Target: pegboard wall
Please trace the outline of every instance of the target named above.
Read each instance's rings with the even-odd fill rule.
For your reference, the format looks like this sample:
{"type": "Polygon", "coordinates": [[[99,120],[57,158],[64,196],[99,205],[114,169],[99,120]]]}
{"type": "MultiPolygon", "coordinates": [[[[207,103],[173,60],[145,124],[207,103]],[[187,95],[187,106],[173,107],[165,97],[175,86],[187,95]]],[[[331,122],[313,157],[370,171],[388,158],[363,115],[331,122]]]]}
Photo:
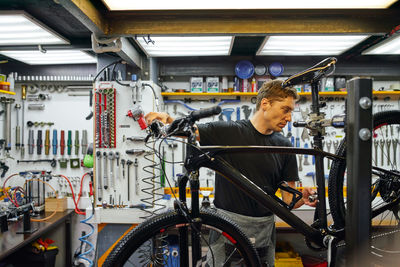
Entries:
{"type": "MultiPolygon", "coordinates": [[[[39,177],[40,175],[31,174],[28,172],[39,173],[43,171],[53,174],[62,174],[69,178],[77,196],[79,192],[82,175],[92,169],[81,166],[81,162],[88,148],[83,143],[93,143],[92,119],[86,120],[92,109],[89,105],[89,91],[92,87],[91,82],[84,81],[54,82],[37,81],[35,82],[16,82],[15,87],[15,96],[5,96],[14,100],[11,104],[11,150],[7,153],[2,149],[2,160],[9,168],[2,181],[11,174],[18,173],[27,173],[26,176],[14,176],[7,182],[7,186],[22,186],[26,178],[39,177]],[[21,152],[21,148],[16,148],[16,133],[17,119],[21,130],[21,144],[24,144],[24,156],[21,152]],[[61,155],[61,131],[64,131],[65,145],[64,155],[61,155]],[[46,131],[49,131],[49,152],[46,156],[46,131]],[[26,86],[26,100],[22,101],[21,96],[21,88],[26,86]],[[68,153],[68,134],[71,130],[71,140],[70,153],[68,153]],[[33,132],[33,145],[29,146],[29,131],[33,132]],[[76,136],[79,141],[79,148],[76,147],[76,136]],[[41,132],[41,141],[38,145],[39,132],[41,132]],[[56,130],[57,141],[53,142],[55,135],[56,130]],[[83,142],[84,131],[87,137],[83,142]],[[52,159],[55,166],[50,165],[52,159]],[[29,108],[35,106],[34,110],[29,108]],[[44,159],[44,162],[37,162],[44,159]],[[23,162],[27,160],[31,162],[23,162]]],[[[47,178],[47,182],[58,192],[59,196],[71,196],[71,191],[65,178],[47,178]]],[[[87,197],[89,189],[88,184],[90,179],[85,177],[81,196],[87,197]]],[[[1,139],[5,139],[5,124],[6,116],[2,115],[0,119],[0,123],[3,130],[0,134],[1,139]]],[[[46,197],[54,195],[52,190],[46,185],[46,197]]],[[[74,208],[73,202],[69,201],[68,208],[74,208]]],[[[88,202],[83,201],[82,207],[86,207],[88,202]]]]}

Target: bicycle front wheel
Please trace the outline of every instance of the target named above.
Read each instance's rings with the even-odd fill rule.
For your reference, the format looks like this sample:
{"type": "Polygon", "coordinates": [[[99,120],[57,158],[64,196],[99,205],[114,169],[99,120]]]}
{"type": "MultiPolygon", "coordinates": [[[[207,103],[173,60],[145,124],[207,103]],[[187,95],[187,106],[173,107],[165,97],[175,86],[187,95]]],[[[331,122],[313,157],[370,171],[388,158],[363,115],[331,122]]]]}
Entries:
{"type": "MultiPolygon", "coordinates": [[[[372,252],[379,257],[386,258],[387,255],[400,257],[400,236],[400,220],[399,216],[400,190],[400,176],[398,158],[398,146],[400,134],[400,111],[387,111],[374,114],[373,119],[373,129],[374,127],[373,141],[371,194],[372,220],[372,237],[371,241],[372,245],[372,252]]],[[[335,229],[341,229],[345,227],[346,207],[346,160],[333,160],[329,176],[329,183],[328,187],[330,207],[335,229]]],[[[346,157],[346,139],[342,141],[336,152],[337,156],[346,157]]]]}
{"type": "Polygon", "coordinates": [[[103,266],[108,266],[112,267],[121,266],[231,266],[234,262],[236,266],[262,266],[259,260],[256,249],[250,241],[239,228],[238,226],[227,218],[211,210],[204,210],[200,212],[198,224],[194,228],[189,224],[186,217],[173,211],[158,215],[144,222],[127,234],[114,248],[106,260],[103,266]],[[190,243],[192,233],[200,238],[201,252],[201,263],[192,264],[191,259],[192,247],[190,243]],[[223,259],[221,259],[221,255],[213,251],[213,238],[224,239],[229,245],[229,251],[223,255],[223,259]]]}

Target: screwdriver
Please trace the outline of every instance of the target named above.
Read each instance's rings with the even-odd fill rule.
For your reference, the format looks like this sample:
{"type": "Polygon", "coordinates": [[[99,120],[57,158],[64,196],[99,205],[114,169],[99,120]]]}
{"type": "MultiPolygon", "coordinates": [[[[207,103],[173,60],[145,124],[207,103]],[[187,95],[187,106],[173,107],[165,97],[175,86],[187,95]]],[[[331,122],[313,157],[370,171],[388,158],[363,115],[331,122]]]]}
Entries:
{"type": "Polygon", "coordinates": [[[79,132],[77,129],[75,132],[75,140],[74,144],[75,148],[75,155],[79,155],[79,145],[80,147],[79,140],[79,132]]]}
{"type": "Polygon", "coordinates": [[[42,130],[38,130],[37,137],[36,148],[37,146],[37,155],[41,155],[42,145],[43,141],[42,140],[42,130]]]}
{"type": "Polygon", "coordinates": [[[64,155],[65,147],[65,136],[64,132],[65,134],[64,130],[61,130],[60,145],[60,154],[63,155],[64,155]]]}
{"type": "Polygon", "coordinates": [[[50,130],[47,129],[45,133],[45,155],[49,155],[50,143],[50,130]]]}
{"type": "Polygon", "coordinates": [[[67,154],[70,155],[71,155],[72,145],[72,132],[70,129],[68,132],[67,147],[67,154]]]}
{"type": "Polygon", "coordinates": [[[52,146],[53,150],[53,155],[57,155],[57,130],[54,129],[53,132],[52,146]]]}

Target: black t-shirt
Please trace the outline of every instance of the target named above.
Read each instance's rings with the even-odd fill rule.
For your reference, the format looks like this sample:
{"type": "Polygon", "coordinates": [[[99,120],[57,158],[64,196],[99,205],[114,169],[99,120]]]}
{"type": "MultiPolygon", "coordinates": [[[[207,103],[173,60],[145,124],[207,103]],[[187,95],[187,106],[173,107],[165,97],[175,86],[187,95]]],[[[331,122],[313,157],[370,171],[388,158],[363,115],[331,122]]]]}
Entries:
{"type": "MultiPolygon", "coordinates": [[[[230,164],[236,168],[244,175],[264,190],[275,192],[280,181],[298,181],[298,173],[296,155],[292,154],[254,153],[233,153],[220,156],[230,164]]],[[[290,141],[281,134],[276,132],[269,135],[262,134],[256,130],[249,120],[242,120],[238,121],[220,121],[197,125],[199,130],[200,138],[200,144],[204,146],[209,145],[223,145],[240,146],[247,145],[270,146],[291,146],[290,141]]],[[[216,173],[215,184],[215,195],[214,204],[216,207],[247,216],[258,217],[271,215],[272,213],[242,192],[222,176],[216,173]]]]}

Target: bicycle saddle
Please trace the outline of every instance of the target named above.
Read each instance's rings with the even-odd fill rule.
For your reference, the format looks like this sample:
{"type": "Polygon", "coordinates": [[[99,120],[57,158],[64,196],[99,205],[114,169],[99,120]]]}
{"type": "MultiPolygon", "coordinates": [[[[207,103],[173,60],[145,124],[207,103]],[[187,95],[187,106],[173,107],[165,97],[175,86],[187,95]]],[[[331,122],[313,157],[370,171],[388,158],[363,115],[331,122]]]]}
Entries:
{"type": "Polygon", "coordinates": [[[334,72],[335,68],[335,64],[338,60],[334,57],[330,57],[323,60],[312,67],[309,68],[299,73],[295,74],[291,76],[282,83],[282,87],[284,88],[290,86],[298,85],[299,84],[312,83],[320,79],[325,76],[328,76],[334,72]]]}

